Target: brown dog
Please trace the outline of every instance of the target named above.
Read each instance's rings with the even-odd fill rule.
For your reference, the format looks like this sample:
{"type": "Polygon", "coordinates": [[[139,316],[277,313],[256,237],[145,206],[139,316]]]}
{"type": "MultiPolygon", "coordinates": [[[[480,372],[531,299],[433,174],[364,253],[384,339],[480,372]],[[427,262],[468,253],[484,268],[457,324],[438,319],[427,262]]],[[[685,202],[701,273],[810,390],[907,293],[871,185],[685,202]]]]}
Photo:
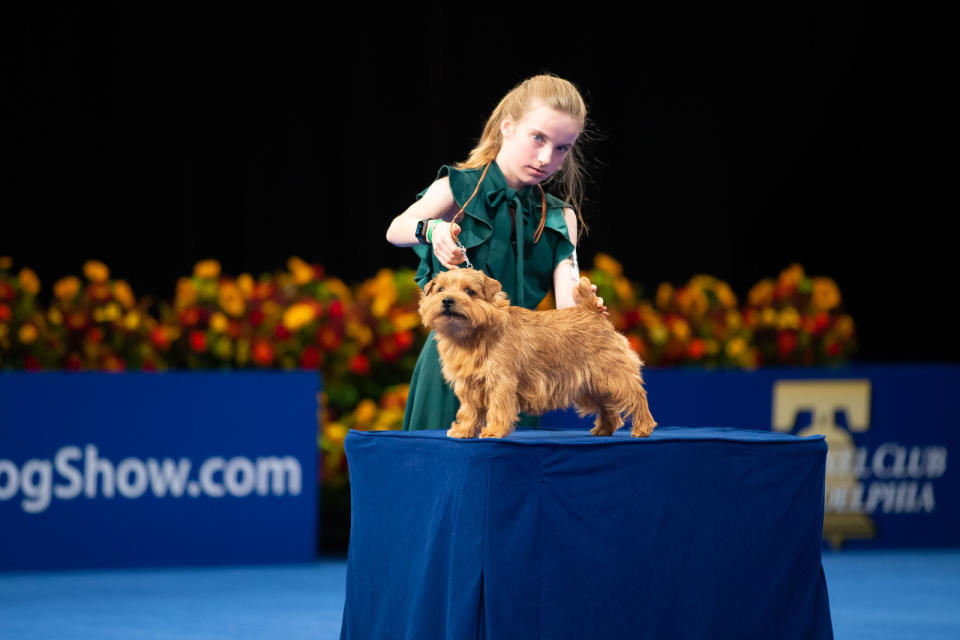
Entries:
{"type": "Polygon", "coordinates": [[[424,289],[418,309],[425,326],[434,329],[444,377],[452,384],[461,406],[447,434],[456,438],[487,437],[501,438],[513,432],[520,412],[539,414],[573,404],[581,416],[597,413],[593,435],[611,435],[624,424],[621,414],[633,417],[632,436],[649,436],[656,424],[650,413],[640,371],[642,363],[625,338],[615,330],[596,305],[596,297],[587,278],[581,278],[578,286],[581,302],[574,308],[536,312],[511,305],[499,282],[476,270],[460,269],[439,273],[424,289]]]}

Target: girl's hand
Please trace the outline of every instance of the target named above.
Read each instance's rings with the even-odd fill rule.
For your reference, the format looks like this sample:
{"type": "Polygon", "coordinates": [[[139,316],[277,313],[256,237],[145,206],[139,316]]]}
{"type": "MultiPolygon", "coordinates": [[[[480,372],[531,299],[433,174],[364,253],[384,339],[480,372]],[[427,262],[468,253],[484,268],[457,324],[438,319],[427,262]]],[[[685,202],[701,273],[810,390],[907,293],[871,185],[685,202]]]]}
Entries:
{"type": "MultiPolygon", "coordinates": [[[[596,303],[597,309],[601,311],[603,315],[609,317],[609,313],[606,306],[604,305],[602,297],[597,296],[596,303]]],[[[581,304],[581,300],[579,292],[578,285],[574,284],[572,290],[572,295],[574,300],[577,305],[581,304]]],[[[595,295],[597,290],[597,286],[592,283],[591,288],[595,295]]]]}
{"type": "Polygon", "coordinates": [[[434,254],[442,265],[449,269],[454,269],[465,260],[464,251],[458,248],[456,243],[461,229],[458,224],[441,221],[433,225],[431,236],[431,242],[434,254]]]}

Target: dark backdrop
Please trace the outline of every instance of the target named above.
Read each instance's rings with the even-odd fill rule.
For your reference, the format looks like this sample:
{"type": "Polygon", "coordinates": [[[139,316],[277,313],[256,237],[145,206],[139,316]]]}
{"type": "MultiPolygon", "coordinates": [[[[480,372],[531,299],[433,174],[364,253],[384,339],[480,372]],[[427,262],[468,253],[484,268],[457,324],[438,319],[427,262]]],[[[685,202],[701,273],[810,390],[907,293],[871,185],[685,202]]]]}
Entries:
{"type": "Polygon", "coordinates": [[[47,286],[95,256],[142,294],[172,298],[174,284],[199,258],[218,257],[228,273],[273,271],[295,254],[347,280],[360,280],[384,266],[415,265],[413,252],[386,244],[386,225],[432,180],[439,165],[464,159],[495,102],[520,79],[545,70],[573,80],[585,94],[594,128],[586,148],[592,177],[585,214],[593,231],[582,241],[581,262],[587,265],[598,250],[613,254],[650,296],[661,281],[682,282],[698,272],[725,278],[742,297],[750,285],[798,260],[810,273],[835,277],[862,336],[862,360],[960,360],[956,323],[958,262],[951,222],[957,213],[955,57],[943,16],[872,8],[872,3],[808,3],[731,9],[720,2],[637,4],[632,15],[592,2],[573,7],[433,3],[412,8],[396,2],[353,2],[335,8],[286,3],[82,7],[72,2],[2,10],[2,183],[0,252],[36,269],[47,286]]]}

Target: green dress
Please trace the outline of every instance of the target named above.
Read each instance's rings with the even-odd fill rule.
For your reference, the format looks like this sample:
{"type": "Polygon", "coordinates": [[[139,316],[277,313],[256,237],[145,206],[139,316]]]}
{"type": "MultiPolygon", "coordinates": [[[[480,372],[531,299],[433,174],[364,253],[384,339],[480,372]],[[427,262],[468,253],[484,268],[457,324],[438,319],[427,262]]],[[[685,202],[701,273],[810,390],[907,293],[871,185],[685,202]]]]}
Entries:
{"type": "MultiPolygon", "coordinates": [[[[553,285],[553,273],[557,264],[571,255],[573,250],[563,213],[564,202],[548,193],[545,227],[538,242],[534,244],[534,234],[541,220],[542,201],[540,191],[536,186],[526,186],[518,192],[509,187],[497,164],[493,161],[474,198],[467,206],[460,222],[461,231],[459,238],[473,267],[500,281],[512,304],[535,309],[553,285]],[[514,245],[511,207],[517,212],[517,236],[524,239],[514,245]]],[[[410,384],[403,425],[403,430],[448,429],[455,418],[459,403],[452,389],[443,378],[434,336],[431,332],[419,356],[410,384]]],[[[459,170],[445,166],[439,170],[438,178],[448,176],[454,198],[459,207],[471,197],[482,173],[482,169],[459,170]]],[[[422,289],[438,272],[446,270],[435,257],[429,244],[414,247],[421,260],[415,279],[422,289]]]]}

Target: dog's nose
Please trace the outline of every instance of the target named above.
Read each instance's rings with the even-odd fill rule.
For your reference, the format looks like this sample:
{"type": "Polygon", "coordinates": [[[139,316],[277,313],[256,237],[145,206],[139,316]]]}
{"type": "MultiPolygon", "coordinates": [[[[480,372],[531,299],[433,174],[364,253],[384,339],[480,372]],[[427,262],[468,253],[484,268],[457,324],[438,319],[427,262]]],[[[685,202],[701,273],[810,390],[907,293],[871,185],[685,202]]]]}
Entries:
{"type": "Polygon", "coordinates": [[[442,303],[445,308],[448,308],[454,304],[454,299],[450,297],[446,297],[442,299],[442,303]]]}

